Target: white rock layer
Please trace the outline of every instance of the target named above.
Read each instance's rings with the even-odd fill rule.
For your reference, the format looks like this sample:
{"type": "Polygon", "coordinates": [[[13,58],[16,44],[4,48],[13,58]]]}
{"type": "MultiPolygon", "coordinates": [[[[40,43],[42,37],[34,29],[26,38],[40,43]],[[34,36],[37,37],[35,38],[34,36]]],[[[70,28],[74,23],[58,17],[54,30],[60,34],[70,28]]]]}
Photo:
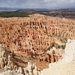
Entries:
{"type": "Polygon", "coordinates": [[[49,66],[49,68],[45,69],[41,72],[41,75],[75,75],[75,40],[71,40],[69,39],[66,44],[65,53],[63,59],[58,61],[59,62],[51,63],[49,66]]]}

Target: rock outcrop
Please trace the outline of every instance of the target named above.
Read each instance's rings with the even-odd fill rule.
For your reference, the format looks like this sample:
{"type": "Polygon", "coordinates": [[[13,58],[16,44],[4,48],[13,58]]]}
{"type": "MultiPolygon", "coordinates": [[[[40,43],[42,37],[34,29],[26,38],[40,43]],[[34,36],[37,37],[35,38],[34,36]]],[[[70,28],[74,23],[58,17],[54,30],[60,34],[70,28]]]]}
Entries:
{"type": "Polygon", "coordinates": [[[69,19],[62,18],[56,17],[57,18],[48,16],[37,14],[32,15],[31,17],[25,18],[0,18],[0,43],[5,44],[8,46],[9,50],[17,52],[24,52],[28,53],[30,50],[34,49],[36,52],[37,53],[41,50],[46,50],[50,47],[52,46],[55,41],[54,38],[57,38],[56,42],[60,42],[58,43],[63,44],[64,41],[65,43],[66,38],[69,38],[67,37],[74,39],[75,37],[75,33],[74,35],[75,29],[74,31],[75,25],[74,27],[75,22],[69,19]],[[63,40],[62,38],[63,36],[63,40]],[[61,41],[58,41],[59,40],[61,41]]]}
{"type": "Polygon", "coordinates": [[[75,73],[74,69],[75,71],[75,59],[74,61],[75,57],[75,45],[74,47],[75,43],[75,40],[68,40],[68,42],[66,44],[65,53],[63,59],[57,62],[53,63],[52,62],[49,66],[49,68],[45,69],[41,72],[41,75],[50,75],[48,74],[55,75],[74,75],[75,73]]]}
{"type": "Polygon", "coordinates": [[[21,67],[16,65],[13,60],[13,55],[8,52],[7,47],[5,47],[5,46],[0,44],[0,75],[40,75],[40,70],[36,67],[37,66],[29,62],[28,63],[27,67],[21,67]]]}
{"type": "MultiPolygon", "coordinates": [[[[28,60],[25,62],[31,61],[37,63],[37,62],[42,63],[44,64],[45,62],[48,66],[49,63],[53,63],[58,61],[58,60],[62,59],[64,53],[65,43],[67,38],[75,39],[75,20],[68,19],[64,18],[54,17],[42,15],[36,14],[29,17],[25,18],[0,18],[0,43],[4,45],[7,45],[8,49],[7,51],[10,51],[16,53],[16,54],[20,54],[25,56],[25,59],[23,60],[28,60]],[[53,49],[54,46],[57,49],[53,49]]],[[[16,69],[16,70],[18,69],[17,64],[16,66],[12,58],[12,57],[8,52],[6,53],[7,52],[2,50],[7,48],[2,46],[0,53],[1,53],[0,60],[1,60],[0,65],[1,63],[0,68],[5,68],[5,70],[9,70],[9,69],[11,70],[16,69]],[[10,65],[12,66],[9,66],[10,65]]],[[[65,59],[69,57],[65,55],[65,59]]],[[[20,67],[19,70],[22,70],[21,66],[18,67],[20,67]]],[[[23,71],[19,71],[17,72],[23,73],[23,71]]],[[[23,62],[22,60],[20,63],[23,62]]],[[[65,52],[67,52],[66,50],[65,52]]],[[[71,57],[73,57],[72,55],[71,57]]]]}
{"type": "Polygon", "coordinates": [[[57,61],[63,58],[64,53],[65,53],[63,49],[57,49],[55,47],[51,48],[50,50],[48,50],[43,54],[39,56],[39,60],[42,61],[50,63],[58,62],[57,61]]]}

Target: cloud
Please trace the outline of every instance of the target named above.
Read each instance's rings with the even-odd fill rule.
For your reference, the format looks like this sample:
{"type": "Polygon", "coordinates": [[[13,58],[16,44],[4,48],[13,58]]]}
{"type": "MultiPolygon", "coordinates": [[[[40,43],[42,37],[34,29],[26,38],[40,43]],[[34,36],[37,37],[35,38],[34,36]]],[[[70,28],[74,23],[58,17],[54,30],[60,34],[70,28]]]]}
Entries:
{"type": "Polygon", "coordinates": [[[70,2],[73,2],[71,3],[75,2],[75,0],[71,0],[70,2]]]}
{"type": "Polygon", "coordinates": [[[15,7],[16,9],[16,7],[21,8],[47,8],[51,9],[62,8],[74,7],[75,5],[75,0],[12,0],[14,1],[10,0],[0,0],[0,7],[13,7],[11,8],[15,7]]]}

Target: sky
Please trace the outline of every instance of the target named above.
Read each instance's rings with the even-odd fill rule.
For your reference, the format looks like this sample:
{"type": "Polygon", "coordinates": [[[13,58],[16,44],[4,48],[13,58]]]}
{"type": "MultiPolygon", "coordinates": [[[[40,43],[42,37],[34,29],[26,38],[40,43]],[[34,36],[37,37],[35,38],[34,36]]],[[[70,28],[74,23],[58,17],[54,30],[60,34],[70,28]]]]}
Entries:
{"type": "Polygon", "coordinates": [[[75,0],[0,0],[0,7],[4,7],[15,8],[40,8],[53,9],[66,8],[75,8],[75,0]]]}

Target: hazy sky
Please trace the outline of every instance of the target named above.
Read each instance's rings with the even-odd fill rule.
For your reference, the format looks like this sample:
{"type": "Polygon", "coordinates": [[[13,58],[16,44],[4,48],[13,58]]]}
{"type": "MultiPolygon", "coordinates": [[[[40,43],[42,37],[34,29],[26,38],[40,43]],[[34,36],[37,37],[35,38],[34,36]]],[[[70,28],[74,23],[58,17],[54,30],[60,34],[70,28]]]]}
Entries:
{"type": "Polygon", "coordinates": [[[63,8],[73,8],[74,7],[75,9],[75,0],[0,0],[0,7],[5,7],[18,8],[46,8],[50,9],[63,8]]]}

